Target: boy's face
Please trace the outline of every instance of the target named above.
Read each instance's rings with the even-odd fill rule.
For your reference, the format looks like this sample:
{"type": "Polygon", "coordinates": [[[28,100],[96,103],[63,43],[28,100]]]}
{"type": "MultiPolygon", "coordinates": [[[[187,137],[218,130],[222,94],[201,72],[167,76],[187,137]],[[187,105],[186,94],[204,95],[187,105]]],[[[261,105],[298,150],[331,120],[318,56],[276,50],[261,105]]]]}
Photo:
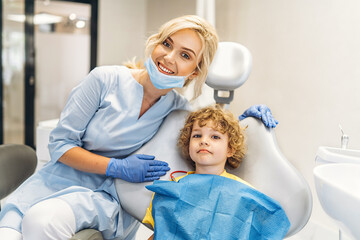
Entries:
{"type": "Polygon", "coordinates": [[[210,170],[209,174],[215,174],[214,170],[220,174],[223,172],[224,168],[227,158],[232,156],[232,152],[228,145],[228,136],[226,133],[224,134],[216,130],[215,124],[211,121],[207,122],[205,126],[200,127],[197,121],[196,121],[193,126],[192,132],[190,137],[189,152],[191,158],[196,164],[196,169],[198,172],[199,168],[210,170]]]}

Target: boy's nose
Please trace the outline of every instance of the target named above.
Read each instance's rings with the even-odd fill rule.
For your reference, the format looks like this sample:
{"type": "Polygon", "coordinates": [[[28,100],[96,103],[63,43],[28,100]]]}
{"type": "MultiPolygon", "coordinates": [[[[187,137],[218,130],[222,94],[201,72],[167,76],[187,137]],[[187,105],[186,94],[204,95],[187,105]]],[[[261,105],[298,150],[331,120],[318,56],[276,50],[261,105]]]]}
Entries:
{"type": "Polygon", "coordinates": [[[200,145],[208,145],[208,142],[206,138],[201,138],[200,145]]]}

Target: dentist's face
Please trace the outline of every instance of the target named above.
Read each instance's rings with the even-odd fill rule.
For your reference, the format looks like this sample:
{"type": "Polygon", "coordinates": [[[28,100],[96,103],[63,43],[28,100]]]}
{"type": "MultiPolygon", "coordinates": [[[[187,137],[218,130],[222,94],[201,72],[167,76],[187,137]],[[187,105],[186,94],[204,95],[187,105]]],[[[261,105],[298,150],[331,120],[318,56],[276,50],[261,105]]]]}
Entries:
{"type": "Polygon", "coordinates": [[[184,29],[180,30],[169,37],[161,44],[157,45],[154,49],[151,56],[159,71],[164,74],[168,75],[179,76],[186,76],[191,75],[187,78],[192,79],[197,75],[196,67],[201,58],[200,53],[202,45],[201,41],[197,33],[190,29],[184,29]]]}
{"type": "Polygon", "coordinates": [[[193,127],[190,139],[189,149],[189,153],[192,160],[196,163],[196,167],[215,167],[220,170],[223,170],[228,157],[232,156],[232,152],[228,146],[228,137],[227,133],[223,134],[215,129],[217,128],[211,120],[204,126],[201,128],[196,120],[193,127]]]}

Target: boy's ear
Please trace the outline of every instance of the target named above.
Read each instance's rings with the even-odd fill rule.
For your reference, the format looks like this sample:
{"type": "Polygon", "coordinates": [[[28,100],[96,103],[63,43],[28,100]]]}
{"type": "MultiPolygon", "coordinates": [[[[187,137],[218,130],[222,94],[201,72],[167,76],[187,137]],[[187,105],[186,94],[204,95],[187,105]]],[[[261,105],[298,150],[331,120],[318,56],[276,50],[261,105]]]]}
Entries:
{"type": "Polygon", "coordinates": [[[235,153],[235,151],[229,147],[228,146],[227,156],[228,158],[233,156],[235,153]]]}

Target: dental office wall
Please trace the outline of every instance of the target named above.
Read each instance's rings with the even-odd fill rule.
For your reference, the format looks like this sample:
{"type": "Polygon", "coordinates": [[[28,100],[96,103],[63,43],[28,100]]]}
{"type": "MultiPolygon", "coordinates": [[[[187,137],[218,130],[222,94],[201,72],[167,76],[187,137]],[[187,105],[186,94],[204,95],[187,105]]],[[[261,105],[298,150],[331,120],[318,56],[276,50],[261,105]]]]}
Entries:
{"type": "Polygon", "coordinates": [[[146,40],[151,34],[156,33],[161,24],[174,17],[186,14],[195,14],[195,0],[172,1],[154,0],[149,1],[145,0],[139,0],[135,1],[129,0],[99,0],[99,30],[98,65],[115,64],[119,64],[136,57],[137,61],[144,57],[145,45],[146,40]]]}
{"type": "MultiPolygon", "coordinates": [[[[360,26],[360,3],[356,0],[294,0],[290,1],[282,0],[263,1],[255,0],[217,0],[216,5],[216,25],[221,41],[236,41],[248,47],[253,56],[253,68],[249,80],[235,92],[235,98],[229,109],[237,115],[241,114],[249,105],[262,103],[267,104],[280,123],[275,131],[280,148],[289,161],[301,172],[310,185],[314,198],[313,212],[308,225],[298,234],[304,239],[337,239],[337,228],[333,221],[323,212],[316,195],[312,172],[315,165],[315,157],[318,146],[325,145],[339,148],[341,135],[338,125],[341,124],[344,130],[350,137],[349,148],[360,149],[360,129],[359,120],[360,99],[359,95],[360,89],[360,26]]],[[[144,43],[147,37],[156,31],[160,24],[176,16],[196,13],[196,1],[130,0],[99,0],[99,42],[98,65],[119,64],[135,56],[143,57],[144,43]]]]}

